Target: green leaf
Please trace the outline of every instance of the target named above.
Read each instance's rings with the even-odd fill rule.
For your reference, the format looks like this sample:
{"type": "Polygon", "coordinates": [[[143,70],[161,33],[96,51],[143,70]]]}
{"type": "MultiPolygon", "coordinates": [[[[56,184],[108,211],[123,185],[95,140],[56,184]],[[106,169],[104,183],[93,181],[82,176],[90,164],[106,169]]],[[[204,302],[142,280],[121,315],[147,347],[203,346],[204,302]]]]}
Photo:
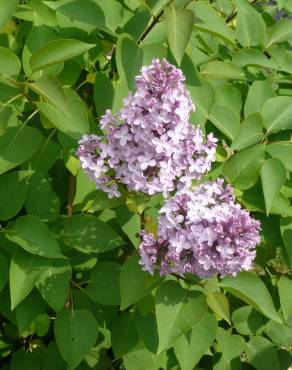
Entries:
{"type": "MultiPolygon", "coordinates": [[[[142,342],[141,342],[133,348],[130,352],[123,356],[124,365],[127,370],[146,370],[144,369],[151,370],[165,368],[167,367],[168,357],[165,351],[158,356],[152,353],[146,349],[142,342]]],[[[177,369],[177,367],[172,367],[172,369],[177,369]]]]}
{"type": "Polygon", "coordinates": [[[253,145],[259,142],[264,136],[262,122],[262,118],[260,114],[256,113],[253,113],[245,119],[241,123],[237,134],[232,142],[231,148],[234,150],[241,150],[253,145]]]}
{"type": "Polygon", "coordinates": [[[54,2],[50,1],[44,1],[45,4],[52,9],[70,18],[70,19],[79,21],[95,27],[96,28],[104,28],[105,24],[105,16],[100,6],[97,1],[87,0],[83,3],[81,8],[79,0],[59,0],[54,2]]]}
{"type": "Polygon", "coordinates": [[[180,336],[184,334],[194,326],[197,322],[201,320],[206,310],[206,300],[203,294],[199,292],[183,290],[180,285],[173,281],[167,281],[160,286],[156,294],[156,314],[159,338],[159,344],[158,353],[160,353],[164,350],[170,348],[180,336]]]}
{"type": "Polygon", "coordinates": [[[125,207],[120,207],[116,209],[116,213],[117,221],[123,231],[127,236],[132,243],[136,248],[139,246],[140,242],[140,238],[137,236],[141,229],[141,216],[136,213],[132,213],[128,208],[124,206],[125,207]]]}
{"type": "Polygon", "coordinates": [[[292,97],[286,96],[278,96],[270,99],[265,102],[262,108],[263,124],[266,129],[268,134],[282,130],[292,129],[292,97]]]}
{"type": "Polygon", "coordinates": [[[118,247],[123,244],[123,240],[110,226],[99,220],[96,216],[85,214],[79,214],[64,219],[64,226],[60,233],[60,237],[67,245],[84,253],[96,253],[105,252],[118,247]]]}
{"type": "Polygon", "coordinates": [[[266,324],[265,329],[265,333],[277,346],[286,348],[289,352],[289,350],[292,344],[292,328],[289,326],[282,324],[277,323],[273,321],[270,321],[266,324]]]}
{"type": "Polygon", "coordinates": [[[234,66],[230,63],[226,61],[225,62],[221,61],[213,61],[206,63],[202,68],[201,73],[206,79],[213,80],[224,80],[228,79],[233,80],[243,80],[244,78],[244,73],[242,69],[234,66]]]}
{"type": "Polygon", "coordinates": [[[232,60],[234,65],[239,67],[252,66],[257,66],[270,69],[276,69],[278,68],[278,64],[273,61],[272,59],[268,59],[263,53],[258,50],[254,49],[242,49],[233,54],[233,58],[232,60]]]}
{"type": "Polygon", "coordinates": [[[100,116],[104,114],[106,110],[107,109],[111,109],[112,107],[113,102],[114,92],[113,84],[103,72],[97,72],[95,80],[94,91],[94,96],[95,104],[98,116],[100,116]]]}
{"type": "Polygon", "coordinates": [[[49,263],[46,259],[33,255],[27,253],[21,250],[20,250],[15,254],[13,255],[10,266],[9,277],[10,288],[11,304],[11,309],[13,310],[33,289],[37,280],[43,271],[48,267],[49,263]]]}
{"type": "Polygon", "coordinates": [[[59,216],[60,208],[60,200],[52,189],[52,188],[48,180],[39,173],[32,177],[31,181],[28,188],[28,193],[26,198],[25,205],[28,214],[36,215],[44,221],[44,222],[53,221],[59,216]]]}
{"type": "Polygon", "coordinates": [[[18,304],[15,310],[16,314],[17,324],[19,336],[27,336],[27,334],[31,332],[31,325],[36,318],[40,314],[45,310],[46,304],[36,290],[34,290],[19,304],[18,304]]]}
{"type": "MultiPolygon", "coordinates": [[[[5,76],[11,76],[18,75],[20,71],[21,67],[21,63],[19,59],[10,49],[2,47],[0,47],[0,74],[2,74],[5,76]]],[[[0,5],[1,7],[1,2],[0,5]]]]}
{"type": "Polygon", "coordinates": [[[127,86],[128,90],[133,90],[135,82],[135,76],[139,73],[141,66],[142,68],[143,54],[142,50],[133,40],[133,39],[126,34],[121,34],[118,39],[116,49],[116,59],[117,67],[119,75],[121,82],[127,86]]]}
{"type": "Polygon", "coordinates": [[[125,312],[114,320],[111,331],[111,337],[112,345],[115,357],[115,358],[119,358],[124,355],[131,351],[137,345],[139,341],[139,337],[133,321],[133,314],[129,312],[125,312]]]}
{"type": "Polygon", "coordinates": [[[55,40],[48,43],[32,54],[30,61],[31,67],[33,71],[37,71],[45,68],[54,64],[67,60],[84,53],[94,47],[95,45],[82,42],[82,41],[71,39],[58,39],[60,40],[55,40]]]}
{"type": "Polygon", "coordinates": [[[1,32],[6,23],[11,17],[14,12],[16,11],[19,1],[20,0],[0,0],[0,7],[1,11],[0,16],[0,30],[1,32]]]}
{"type": "Polygon", "coordinates": [[[243,337],[239,335],[231,335],[222,328],[219,327],[217,333],[216,338],[219,345],[219,347],[218,352],[222,352],[225,358],[229,361],[238,356],[244,351],[245,347],[245,341],[243,337]]]}
{"type": "Polygon", "coordinates": [[[217,292],[209,292],[207,296],[207,303],[209,307],[210,307],[219,319],[223,319],[230,324],[231,324],[230,320],[229,305],[228,299],[226,297],[223,293],[217,292]]]}
{"type": "Polygon", "coordinates": [[[62,310],[69,295],[69,290],[71,275],[71,267],[69,263],[63,260],[55,260],[52,265],[41,274],[36,282],[36,286],[39,292],[42,296],[45,301],[52,307],[55,312],[58,312],[62,310]]]}
{"type": "Polygon", "coordinates": [[[291,39],[292,39],[292,36],[291,21],[283,18],[276,21],[274,25],[269,31],[270,36],[268,41],[266,45],[266,49],[267,48],[271,46],[276,43],[282,43],[291,39]]]}
{"type": "Polygon", "coordinates": [[[194,325],[192,329],[182,336],[175,342],[174,347],[174,351],[180,365],[181,370],[193,370],[196,365],[200,360],[201,358],[210,347],[215,339],[217,328],[217,321],[214,316],[210,313],[206,311],[204,315],[200,321],[194,325]]]}
{"type": "Polygon", "coordinates": [[[257,336],[253,336],[250,340],[246,345],[246,349],[247,361],[249,363],[253,366],[258,370],[280,370],[280,366],[276,351],[272,343],[267,339],[263,337],[257,336]]]}
{"type": "Polygon", "coordinates": [[[232,322],[235,327],[237,332],[243,335],[248,335],[257,334],[264,327],[265,321],[261,314],[259,313],[251,307],[249,306],[245,306],[239,308],[232,313],[232,322]]]}
{"type": "Polygon", "coordinates": [[[286,254],[288,258],[288,263],[291,269],[292,265],[292,217],[281,217],[280,223],[280,227],[282,239],[284,244],[286,254]]]}
{"type": "Polygon", "coordinates": [[[203,115],[206,118],[208,118],[212,107],[214,102],[214,98],[215,94],[212,85],[208,82],[203,81],[200,85],[196,86],[187,86],[188,89],[194,102],[195,102],[196,110],[195,115],[199,110],[199,113],[203,115]]]}
{"type": "Polygon", "coordinates": [[[42,360],[40,355],[41,354],[36,351],[32,352],[34,353],[28,352],[27,353],[23,347],[16,352],[13,353],[9,370],[40,370],[40,369],[42,365],[42,360]]]}
{"type": "Polygon", "coordinates": [[[1,174],[23,163],[28,159],[32,157],[40,147],[42,140],[42,136],[39,131],[35,128],[26,126],[16,126],[7,128],[3,135],[0,136],[0,174],[1,174]]]}
{"type": "Polygon", "coordinates": [[[288,171],[292,172],[292,164],[291,160],[292,154],[292,143],[286,142],[288,143],[282,142],[284,143],[270,143],[267,147],[266,151],[274,158],[276,158],[280,160],[284,165],[288,171]]]}
{"type": "Polygon", "coordinates": [[[167,36],[170,49],[178,65],[180,65],[183,58],[184,52],[190,38],[194,21],[194,16],[192,11],[188,9],[179,10],[172,5],[165,10],[165,23],[167,36]]]}
{"type": "Polygon", "coordinates": [[[264,21],[260,13],[258,13],[256,9],[250,5],[244,0],[236,0],[235,2],[238,8],[237,10],[237,14],[236,31],[235,29],[236,37],[240,44],[244,47],[263,45],[265,43],[266,35],[266,26],[264,21]]]}
{"type": "Polygon", "coordinates": [[[43,366],[43,370],[51,370],[52,368],[55,370],[63,370],[65,369],[67,365],[66,363],[61,356],[55,341],[51,341],[48,345],[44,354],[43,366]]]}
{"type": "Polygon", "coordinates": [[[230,139],[233,140],[237,133],[239,129],[240,125],[240,118],[238,114],[236,113],[231,109],[225,106],[215,103],[212,108],[209,115],[209,120],[226,136],[230,139]]]}
{"type": "Polygon", "coordinates": [[[235,45],[234,34],[232,30],[227,26],[225,21],[223,17],[210,5],[202,2],[194,2],[196,3],[191,2],[188,6],[189,9],[193,10],[195,16],[194,23],[195,28],[211,33],[221,38],[225,41],[229,42],[233,45],[235,45]]]}
{"type": "Polygon", "coordinates": [[[250,88],[249,87],[247,98],[245,103],[244,110],[245,117],[247,117],[253,113],[261,113],[262,107],[265,102],[270,98],[274,97],[275,95],[274,91],[272,89],[271,84],[269,80],[265,80],[261,81],[254,81],[250,88]]]}
{"type": "Polygon", "coordinates": [[[260,172],[265,202],[267,216],[270,211],[275,198],[280,192],[281,188],[284,184],[286,180],[286,171],[284,166],[280,160],[276,159],[269,159],[264,162],[261,168],[260,172]]]}
{"type": "Polygon", "coordinates": [[[236,154],[231,157],[225,162],[223,166],[222,173],[226,180],[232,184],[239,189],[248,189],[256,183],[259,176],[260,169],[264,161],[265,151],[265,145],[257,145],[247,149],[246,149],[236,154]]]}
{"type": "Polygon", "coordinates": [[[290,297],[290,293],[292,288],[292,281],[289,277],[282,275],[278,281],[278,286],[280,301],[282,311],[285,319],[288,320],[289,317],[292,317],[292,302],[290,297]]]}
{"type": "Polygon", "coordinates": [[[121,303],[121,309],[123,310],[135,303],[142,298],[148,294],[161,282],[162,278],[156,275],[152,276],[144,271],[142,269],[138,262],[139,258],[136,256],[132,256],[124,263],[121,269],[119,281],[120,281],[121,303]]]}
{"type": "Polygon", "coordinates": [[[96,320],[91,312],[87,310],[73,310],[69,311],[63,311],[57,316],[54,327],[55,336],[58,348],[62,356],[73,370],[83,359],[87,353],[94,345],[96,341],[98,333],[98,326],[96,320]]]}
{"type": "Polygon", "coordinates": [[[32,175],[32,171],[16,171],[0,176],[0,220],[6,221],[17,215],[23,206],[27,192],[27,179],[32,175]]]}
{"type": "Polygon", "coordinates": [[[49,75],[45,75],[33,83],[29,83],[28,85],[31,89],[44,98],[50,103],[56,107],[63,111],[67,111],[67,98],[63,88],[61,84],[58,79],[54,77],[49,75]]]}
{"type": "Polygon", "coordinates": [[[225,86],[221,86],[215,90],[215,99],[216,103],[229,108],[235,112],[236,114],[240,115],[242,104],[242,96],[240,90],[230,84],[226,84],[225,86]]]}
{"type": "Polygon", "coordinates": [[[155,315],[153,312],[145,316],[143,316],[139,313],[136,311],[134,315],[134,322],[135,326],[140,338],[146,347],[149,351],[156,354],[158,347],[158,339],[157,324],[155,315]]]}
{"type": "Polygon", "coordinates": [[[256,309],[267,317],[280,323],[282,322],[276,311],[271,297],[265,285],[260,278],[252,273],[248,272],[241,272],[235,277],[226,277],[221,281],[221,286],[231,293],[256,309]]]}
{"type": "MultiPolygon", "coordinates": [[[[68,89],[64,89],[67,104],[61,109],[49,103],[39,102],[37,105],[40,111],[49,122],[54,126],[58,128],[58,129],[74,139],[79,139],[84,134],[89,132],[89,125],[87,109],[85,104],[78,94],[72,90],[67,88],[68,89]]],[[[59,104],[61,103],[59,100],[59,104]]]]}
{"type": "Polygon", "coordinates": [[[25,250],[30,253],[38,255],[43,257],[56,258],[65,258],[62,254],[59,246],[56,239],[44,222],[36,216],[30,215],[18,217],[13,229],[8,229],[5,234],[7,238],[20,246],[25,250]]]}
{"type": "Polygon", "coordinates": [[[8,265],[6,259],[4,255],[0,253],[0,291],[2,291],[8,281],[9,275],[8,265]]]}
{"type": "Polygon", "coordinates": [[[90,282],[86,288],[86,292],[91,299],[98,303],[105,305],[120,305],[120,293],[119,284],[120,268],[121,268],[120,264],[113,262],[100,262],[95,265],[90,274],[90,282]]]}

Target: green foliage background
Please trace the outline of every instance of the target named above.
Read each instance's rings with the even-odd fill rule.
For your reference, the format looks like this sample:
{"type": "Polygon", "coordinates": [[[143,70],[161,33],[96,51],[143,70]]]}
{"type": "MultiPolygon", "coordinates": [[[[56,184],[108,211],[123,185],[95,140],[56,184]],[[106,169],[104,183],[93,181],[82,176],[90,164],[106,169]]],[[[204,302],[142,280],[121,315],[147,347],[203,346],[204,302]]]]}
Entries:
{"type": "Polygon", "coordinates": [[[0,222],[0,367],[4,370],[65,370],[116,369],[139,370],[245,369],[274,370],[288,369],[291,363],[292,333],[292,206],[292,140],[292,1],[202,0],[0,0],[0,222]],[[140,241],[136,234],[142,228],[153,232],[161,199],[124,192],[120,199],[110,200],[91,183],[80,169],[75,153],[78,140],[83,133],[99,132],[98,122],[107,107],[117,111],[121,106],[122,100],[134,86],[134,77],[142,66],[150,63],[153,57],[166,59],[182,68],[196,108],[191,120],[207,132],[213,131],[220,140],[215,165],[206,179],[222,176],[234,186],[237,200],[262,223],[262,242],[258,249],[254,272],[242,272],[235,278],[199,280],[191,276],[186,278],[150,276],[140,270],[136,249],[140,241]]]}

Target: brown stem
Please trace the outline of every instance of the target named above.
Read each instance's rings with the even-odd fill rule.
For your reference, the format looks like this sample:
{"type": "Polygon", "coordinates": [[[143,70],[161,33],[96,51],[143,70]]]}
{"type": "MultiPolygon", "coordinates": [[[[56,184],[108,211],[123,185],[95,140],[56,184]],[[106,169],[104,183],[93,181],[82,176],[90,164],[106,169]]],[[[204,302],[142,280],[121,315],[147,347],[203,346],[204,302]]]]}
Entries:
{"type": "Polygon", "coordinates": [[[73,212],[73,204],[75,195],[76,187],[76,178],[70,172],[69,179],[68,189],[67,198],[67,203],[66,207],[67,211],[67,216],[72,216],[73,212]]]}

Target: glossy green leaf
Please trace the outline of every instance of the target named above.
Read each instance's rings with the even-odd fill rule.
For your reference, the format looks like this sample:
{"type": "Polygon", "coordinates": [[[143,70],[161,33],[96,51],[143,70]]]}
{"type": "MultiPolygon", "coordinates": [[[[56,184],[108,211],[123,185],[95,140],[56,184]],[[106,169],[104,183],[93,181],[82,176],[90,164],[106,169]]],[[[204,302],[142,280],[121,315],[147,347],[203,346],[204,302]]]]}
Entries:
{"type": "Polygon", "coordinates": [[[264,104],[262,108],[263,123],[268,133],[278,132],[276,131],[291,129],[292,127],[292,97],[284,96],[278,96],[267,100],[264,104]]]}
{"type": "Polygon", "coordinates": [[[265,201],[267,215],[268,215],[272,206],[273,202],[275,198],[280,192],[281,188],[284,184],[286,179],[286,171],[284,166],[280,160],[276,159],[268,159],[263,164],[260,171],[263,190],[264,197],[265,201]]]}
{"type": "Polygon", "coordinates": [[[2,74],[5,76],[12,76],[17,75],[20,71],[21,67],[21,63],[19,59],[10,49],[2,47],[0,47],[0,74],[2,74]]]}
{"type": "Polygon", "coordinates": [[[0,0],[0,7],[1,11],[0,16],[0,30],[1,32],[5,24],[10,18],[15,11],[16,11],[19,0],[0,0]]]}
{"type": "Polygon", "coordinates": [[[276,21],[275,24],[269,31],[270,36],[266,45],[266,49],[267,48],[271,46],[276,43],[282,43],[284,42],[292,39],[292,33],[291,24],[290,20],[282,18],[282,19],[276,21]]]}
{"type": "Polygon", "coordinates": [[[243,120],[235,137],[232,143],[231,148],[234,150],[241,150],[253,145],[259,142],[264,136],[262,122],[262,117],[257,113],[253,113],[243,120]]]}
{"type": "Polygon", "coordinates": [[[93,300],[98,303],[105,305],[119,305],[121,300],[120,295],[119,281],[120,271],[121,266],[117,263],[113,262],[100,262],[95,265],[90,274],[90,282],[86,288],[86,292],[90,297],[93,300]]]}
{"type": "Polygon", "coordinates": [[[3,135],[0,136],[0,174],[1,174],[23,163],[34,155],[39,148],[42,142],[42,136],[39,131],[35,128],[26,126],[16,126],[7,128],[3,135]]]}
{"type": "Polygon", "coordinates": [[[157,324],[155,315],[153,312],[149,314],[144,316],[137,312],[135,312],[134,319],[134,324],[138,334],[145,346],[151,353],[155,353],[156,354],[158,347],[158,339],[157,324]]]}
{"type": "Polygon", "coordinates": [[[240,118],[238,114],[237,114],[232,110],[225,106],[221,105],[215,103],[212,108],[209,115],[209,120],[226,136],[230,139],[233,140],[235,137],[239,129],[240,125],[240,118]]]}
{"type": "Polygon", "coordinates": [[[232,64],[228,62],[218,61],[213,61],[206,63],[204,67],[202,69],[201,73],[206,79],[213,80],[240,80],[244,79],[244,73],[242,69],[238,67],[233,66],[232,64]]]}
{"type": "Polygon", "coordinates": [[[122,238],[117,234],[115,230],[105,223],[99,220],[96,216],[85,214],[79,214],[64,219],[64,225],[60,233],[61,238],[69,247],[74,248],[84,253],[89,253],[93,252],[96,253],[105,252],[118,247],[123,244],[122,238]]]}
{"type": "Polygon", "coordinates": [[[25,250],[30,253],[44,257],[55,258],[63,258],[61,250],[56,239],[47,226],[41,219],[36,216],[30,215],[22,216],[18,218],[13,228],[6,231],[6,237],[10,240],[22,247],[25,250]]]}
{"type": "Polygon", "coordinates": [[[263,53],[256,49],[242,49],[233,54],[233,63],[234,65],[239,67],[252,66],[257,66],[270,69],[276,69],[278,68],[278,64],[274,61],[272,59],[268,59],[263,53]]]}
{"type": "Polygon", "coordinates": [[[60,354],[60,353],[57,346],[55,341],[51,341],[46,349],[45,353],[44,354],[44,359],[43,370],[50,370],[54,367],[54,370],[62,370],[66,367],[66,363],[60,354]]]}
{"type": "Polygon", "coordinates": [[[265,145],[257,145],[247,149],[246,149],[236,154],[231,157],[224,163],[222,171],[223,176],[231,183],[236,187],[240,189],[247,189],[254,185],[258,181],[260,169],[264,161],[265,151],[265,145]]]}
{"type": "Polygon", "coordinates": [[[42,175],[36,174],[31,179],[30,183],[28,187],[28,191],[25,203],[25,206],[28,214],[36,215],[44,221],[46,222],[50,221],[54,221],[59,215],[60,209],[60,201],[59,199],[53,190],[48,180],[44,177],[42,175]]]}
{"type": "Polygon", "coordinates": [[[224,294],[219,292],[209,292],[207,296],[207,303],[208,305],[216,315],[219,319],[223,319],[230,324],[229,304],[228,300],[224,294]]]}
{"type": "Polygon", "coordinates": [[[111,337],[113,350],[116,358],[118,358],[128,353],[133,350],[133,348],[137,345],[139,341],[139,337],[137,331],[135,327],[133,318],[133,314],[129,312],[125,312],[114,321],[112,326],[111,337]]]}
{"type": "Polygon", "coordinates": [[[179,362],[181,370],[193,370],[195,366],[199,361],[204,354],[209,348],[212,344],[216,336],[217,326],[217,321],[213,315],[206,311],[206,312],[200,321],[194,325],[194,326],[190,331],[183,335],[175,342],[174,347],[174,352],[179,362]]]}
{"type": "Polygon", "coordinates": [[[292,266],[292,238],[291,240],[292,234],[292,215],[288,215],[291,217],[282,217],[280,222],[280,226],[281,234],[285,249],[286,254],[288,259],[288,263],[291,268],[292,266]]]}
{"type": "Polygon", "coordinates": [[[266,26],[264,21],[261,15],[255,8],[250,5],[244,0],[236,0],[237,10],[237,14],[236,31],[235,29],[236,37],[242,46],[247,47],[261,45],[265,44],[266,34],[266,26]]]}
{"type": "Polygon", "coordinates": [[[0,291],[2,291],[8,281],[9,277],[9,271],[7,261],[4,255],[2,254],[0,254],[0,291]]]}
{"type": "Polygon", "coordinates": [[[292,151],[292,143],[288,142],[284,142],[280,143],[272,143],[268,145],[266,149],[267,153],[273,157],[278,159],[283,163],[285,167],[288,171],[292,171],[292,165],[291,161],[292,151]]]}
{"type": "Polygon", "coordinates": [[[243,306],[232,312],[232,322],[235,327],[237,332],[243,335],[250,335],[255,334],[264,328],[265,320],[261,314],[251,307],[249,306],[243,306]]]}
{"type": "Polygon", "coordinates": [[[62,132],[63,132],[74,139],[80,139],[81,136],[89,131],[89,124],[88,115],[86,107],[84,103],[77,93],[70,89],[64,89],[67,104],[62,108],[58,107],[61,102],[60,100],[57,107],[50,103],[41,102],[37,103],[38,108],[42,114],[52,125],[56,127],[62,132]]]}
{"type": "Polygon", "coordinates": [[[53,264],[44,271],[39,277],[36,282],[36,286],[39,292],[45,301],[57,312],[61,311],[65,304],[65,303],[69,296],[69,290],[71,274],[71,266],[66,261],[62,260],[55,260],[53,264]]]}
{"type": "Polygon", "coordinates": [[[15,216],[20,211],[24,204],[27,193],[29,177],[32,175],[32,171],[14,171],[0,176],[0,220],[5,221],[15,216]]]}
{"type": "Polygon", "coordinates": [[[194,21],[194,16],[192,11],[188,9],[184,9],[182,10],[176,9],[174,5],[171,5],[165,12],[165,20],[166,30],[169,46],[172,53],[178,65],[180,65],[188,42],[191,34],[194,21]]]}
{"type": "Polygon", "coordinates": [[[261,81],[254,81],[250,88],[249,88],[244,108],[244,113],[246,118],[247,117],[253,113],[261,113],[262,107],[265,102],[269,99],[275,96],[275,94],[271,86],[271,84],[269,80],[265,80],[261,81]]]}
{"type": "Polygon", "coordinates": [[[139,257],[133,256],[128,259],[122,266],[119,281],[120,281],[121,303],[121,309],[125,310],[124,309],[133,304],[148,294],[162,280],[161,277],[156,275],[152,276],[146,272],[142,270],[138,262],[139,257]]]}
{"type": "Polygon", "coordinates": [[[133,90],[135,81],[135,77],[139,72],[142,65],[143,58],[143,54],[142,50],[133,40],[133,39],[126,34],[121,34],[118,39],[116,50],[116,60],[119,76],[123,84],[126,84],[128,90],[133,90]]]}
{"type": "Polygon", "coordinates": [[[108,109],[112,108],[113,98],[114,94],[114,90],[112,82],[110,81],[104,73],[100,72],[99,71],[96,75],[94,89],[94,98],[97,112],[99,116],[103,115],[105,113],[106,109],[108,109]]]}
{"type": "Polygon", "coordinates": [[[62,356],[71,368],[75,368],[83,359],[89,350],[94,346],[98,333],[98,326],[96,320],[91,312],[87,310],[72,310],[70,311],[63,311],[57,316],[54,327],[55,336],[58,348],[62,356]]]}
{"type": "Polygon", "coordinates": [[[59,62],[62,62],[84,53],[94,47],[95,45],[82,42],[82,41],[71,39],[60,39],[58,40],[52,41],[43,46],[38,50],[31,55],[30,61],[31,67],[33,71],[37,71],[59,62]]]}
{"type": "Polygon", "coordinates": [[[245,341],[243,337],[239,335],[231,335],[226,331],[222,328],[218,328],[216,338],[219,345],[219,352],[222,352],[225,358],[230,361],[241,354],[244,351],[245,347],[245,341]]]}
{"type": "Polygon", "coordinates": [[[21,250],[19,250],[12,258],[10,266],[9,277],[11,304],[12,311],[33,289],[35,285],[35,283],[43,271],[47,269],[49,265],[49,261],[41,257],[35,255],[29,254],[21,250]]]}
{"type": "Polygon", "coordinates": [[[164,350],[171,347],[180,336],[184,334],[194,326],[197,322],[201,320],[206,310],[206,300],[202,293],[193,291],[188,291],[183,289],[176,283],[172,281],[167,281],[160,286],[156,294],[156,314],[159,338],[159,342],[158,353],[160,353],[164,350]],[[171,321],[168,319],[171,317],[171,321]]]}
{"type": "Polygon", "coordinates": [[[282,312],[286,320],[291,316],[292,318],[292,302],[290,298],[290,294],[292,287],[292,280],[287,277],[283,275],[279,278],[278,284],[279,294],[282,312]]]}
{"type": "Polygon", "coordinates": [[[195,16],[194,23],[195,28],[211,33],[221,38],[225,41],[227,41],[234,45],[235,44],[234,35],[233,31],[227,26],[225,21],[223,17],[210,5],[203,2],[199,1],[197,2],[193,2],[187,7],[193,11],[195,16]]]}
{"type": "Polygon", "coordinates": [[[222,280],[221,285],[225,289],[248,304],[252,306],[267,317],[271,319],[281,323],[281,320],[276,311],[271,297],[265,285],[259,277],[252,273],[248,272],[240,272],[236,278],[230,277],[226,277],[222,280]]]}
{"type": "Polygon", "coordinates": [[[272,343],[267,339],[263,337],[257,336],[253,336],[247,344],[246,351],[247,359],[248,363],[252,365],[258,370],[280,370],[280,366],[276,351],[272,343]]]}

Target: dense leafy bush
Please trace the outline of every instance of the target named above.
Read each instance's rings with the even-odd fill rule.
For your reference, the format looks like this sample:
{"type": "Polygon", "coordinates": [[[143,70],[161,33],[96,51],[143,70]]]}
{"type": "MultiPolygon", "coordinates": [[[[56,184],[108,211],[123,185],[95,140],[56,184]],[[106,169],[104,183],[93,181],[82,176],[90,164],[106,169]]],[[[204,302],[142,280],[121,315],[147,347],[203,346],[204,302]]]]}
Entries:
{"type": "Polygon", "coordinates": [[[101,369],[153,370],[234,369],[281,370],[290,367],[292,342],[292,280],[290,276],[292,261],[292,185],[291,181],[292,159],[292,38],[291,1],[203,0],[0,0],[0,271],[0,365],[2,370],[101,369]],[[261,238],[253,270],[233,276],[200,279],[194,275],[151,275],[143,271],[138,262],[139,230],[156,234],[158,212],[164,202],[161,193],[151,196],[121,188],[121,197],[111,199],[88,179],[76,155],[78,140],[86,133],[103,135],[98,122],[107,109],[118,112],[125,98],[134,88],[134,79],[143,65],[149,65],[153,58],[164,58],[181,68],[196,109],[190,120],[207,134],[213,132],[219,138],[215,161],[210,172],[203,177],[204,182],[222,177],[233,186],[237,201],[261,223],[261,238]]]}

